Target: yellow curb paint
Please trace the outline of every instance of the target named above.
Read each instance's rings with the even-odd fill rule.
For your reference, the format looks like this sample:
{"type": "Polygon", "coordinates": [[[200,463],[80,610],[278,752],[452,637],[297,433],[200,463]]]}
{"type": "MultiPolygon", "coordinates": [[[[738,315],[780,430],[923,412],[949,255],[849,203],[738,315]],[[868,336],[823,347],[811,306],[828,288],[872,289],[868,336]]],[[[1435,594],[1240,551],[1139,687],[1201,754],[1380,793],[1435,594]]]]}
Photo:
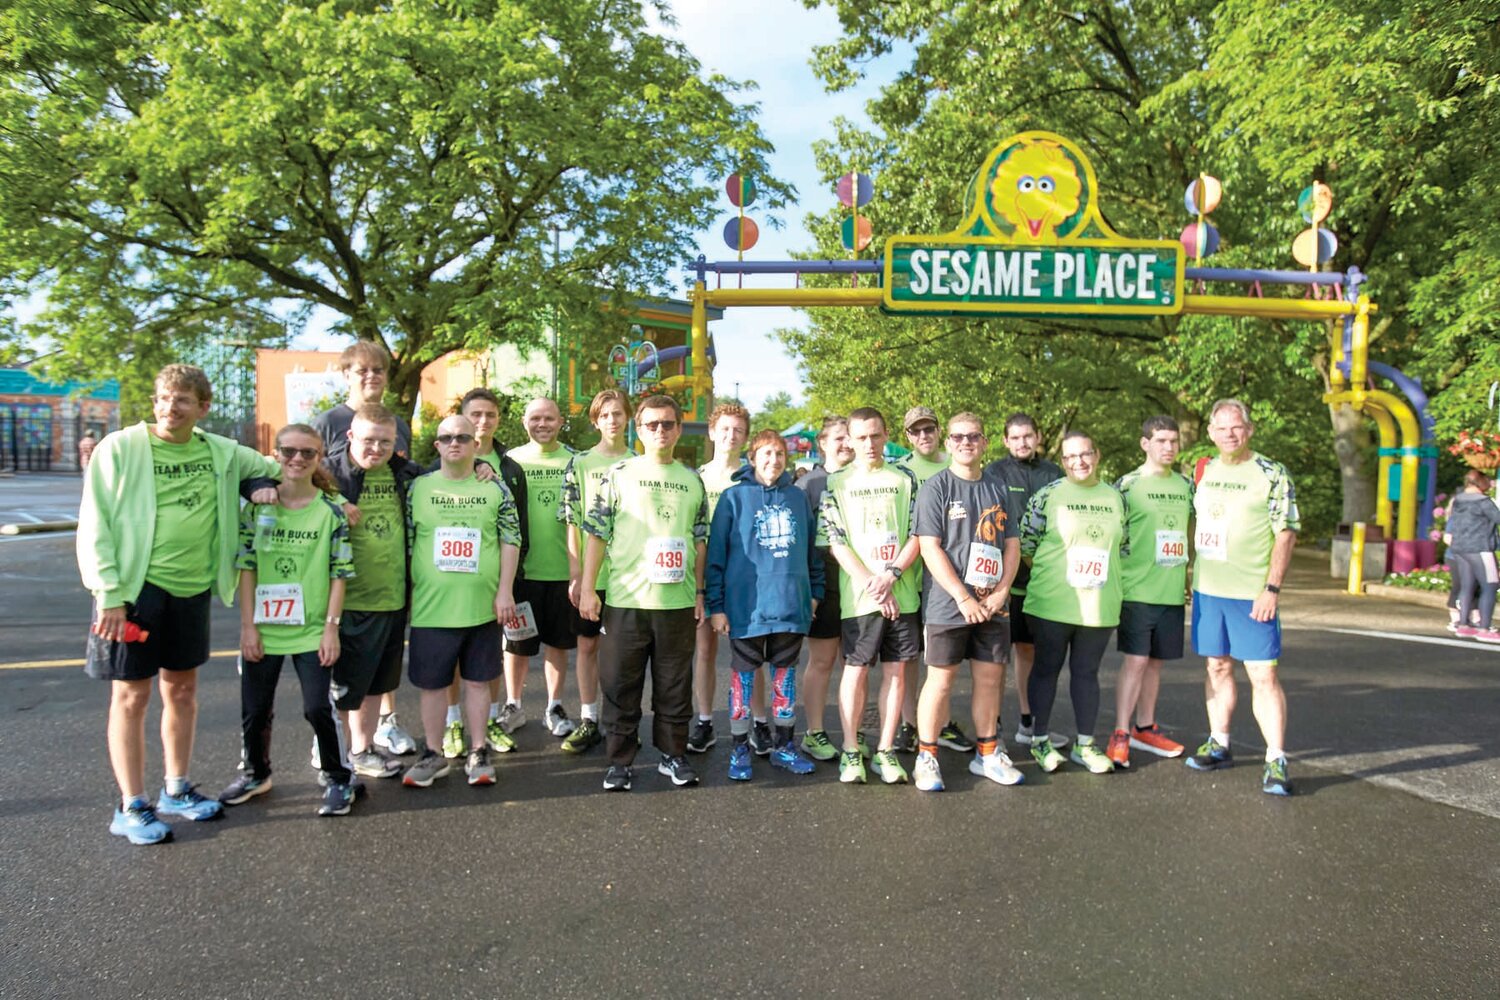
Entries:
{"type": "MultiPolygon", "coordinates": [[[[81,667],[87,662],[82,658],[69,659],[25,661],[6,663],[0,663],[0,670],[46,669],[50,668],[81,667]]],[[[239,656],[239,650],[222,650],[211,652],[209,656],[209,660],[232,658],[239,656]]]]}

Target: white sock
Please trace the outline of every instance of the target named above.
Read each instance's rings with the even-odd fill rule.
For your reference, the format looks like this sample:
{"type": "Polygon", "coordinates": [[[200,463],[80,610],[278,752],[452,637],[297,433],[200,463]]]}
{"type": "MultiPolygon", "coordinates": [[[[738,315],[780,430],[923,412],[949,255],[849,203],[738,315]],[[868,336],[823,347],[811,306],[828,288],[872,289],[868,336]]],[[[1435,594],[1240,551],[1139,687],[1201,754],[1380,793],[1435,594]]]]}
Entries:
{"type": "Polygon", "coordinates": [[[600,703],[596,701],[597,702],[581,704],[580,713],[583,719],[591,720],[597,722],[599,719],[599,711],[600,703]]]}
{"type": "Polygon", "coordinates": [[[1271,763],[1279,760],[1285,756],[1283,748],[1268,748],[1265,755],[1265,762],[1271,763]]]}
{"type": "Polygon", "coordinates": [[[502,705],[498,702],[491,702],[489,706],[489,718],[492,720],[498,718],[500,711],[502,705]]]}
{"type": "Polygon", "coordinates": [[[446,717],[446,724],[451,725],[461,721],[461,704],[448,705],[446,717]]]}
{"type": "Polygon", "coordinates": [[[1230,737],[1228,732],[1211,732],[1210,737],[1226,749],[1230,747],[1230,737]]]}
{"type": "Polygon", "coordinates": [[[165,777],[164,782],[165,789],[168,794],[174,796],[178,796],[186,793],[190,785],[189,778],[185,775],[183,776],[169,776],[165,777]]]}
{"type": "Polygon", "coordinates": [[[753,716],[753,722],[756,724],[764,725],[768,724],[768,717],[753,716]]]}
{"type": "Polygon", "coordinates": [[[1079,733],[1076,737],[1075,743],[1079,746],[1086,746],[1094,744],[1094,737],[1091,735],[1080,734],[1079,733]]]}
{"type": "Polygon", "coordinates": [[[556,708],[560,707],[563,703],[559,700],[554,699],[549,701],[547,711],[549,712],[556,708]]]}
{"type": "Polygon", "coordinates": [[[700,713],[697,717],[699,721],[708,722],[712,722],[712,716],[700,713]]]}

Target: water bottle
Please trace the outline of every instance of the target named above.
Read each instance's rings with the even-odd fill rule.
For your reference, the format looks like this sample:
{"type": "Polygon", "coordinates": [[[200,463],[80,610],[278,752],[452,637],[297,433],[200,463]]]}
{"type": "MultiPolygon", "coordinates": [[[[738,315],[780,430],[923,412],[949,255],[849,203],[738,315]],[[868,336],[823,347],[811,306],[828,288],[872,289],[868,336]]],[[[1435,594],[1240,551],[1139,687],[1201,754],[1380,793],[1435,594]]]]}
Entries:
{"type": "Polygon", "coordinates": [[[135,623],[127,621],[124,628],[120,641],[131,643],[144,642],[148,639],[150,634],[149,630],[143,629],[135,623]]]}
{"type": "Polygon", "coordinates": [[[264,505],[259,508],[257,513],[254,540],[254,550],[261,551],[268,547],[274,533],[276,525],[276,517],[274,507],[264,505]]]}

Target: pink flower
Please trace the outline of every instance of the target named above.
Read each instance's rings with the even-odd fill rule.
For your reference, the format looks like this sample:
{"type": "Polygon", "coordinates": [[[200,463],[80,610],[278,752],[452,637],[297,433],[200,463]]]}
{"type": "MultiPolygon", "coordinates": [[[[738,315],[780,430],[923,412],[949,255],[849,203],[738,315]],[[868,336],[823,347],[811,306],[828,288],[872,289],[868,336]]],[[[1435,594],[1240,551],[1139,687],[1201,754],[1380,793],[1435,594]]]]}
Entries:
{"type": "Polygon", "coordinates": [[[1429,533],[1429,539],[1433,541],[1441,541],[1442,537],[1442,532],[1437,529],[1432,529],[1429,533]]]}
{"type": "Polygon", "coordinates": [[[1435,506],[1431,514],[1435,517],[1444,517],[1446,513],[1445,507],[1441,506],[1435,506]]]}

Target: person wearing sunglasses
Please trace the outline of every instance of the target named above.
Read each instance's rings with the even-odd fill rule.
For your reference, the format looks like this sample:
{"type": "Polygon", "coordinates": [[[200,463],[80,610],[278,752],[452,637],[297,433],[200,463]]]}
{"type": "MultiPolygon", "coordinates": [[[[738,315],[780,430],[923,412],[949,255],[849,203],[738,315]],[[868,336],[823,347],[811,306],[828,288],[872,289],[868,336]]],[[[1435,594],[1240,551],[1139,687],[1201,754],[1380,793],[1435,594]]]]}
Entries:
{"type": "MultiPolygon", "coordinates": [[[[480,479],[475,476],[476,441],[474,423],[458,414],[441,421],[435,438],[440,467],[415,479],[408,494],[408,529],[412,582],[410,603],[409,678],[419,690],[425,750],[401,779],[407,787],[426,787],[451,772],[442,748],[447,692],[456,671],[463,681],[464,705],[470,732],[483,734],[488,717],[490,682],[501,675],[501,625],[517,627],[514,584],[519,559],[520,527],[515,500],[502,478],[480,479]]],[[[470,785],[493,785],[496,777],[488,741],[479,740],[468,752],[464,770],[470,785]]]]}
{"type": "Polygon", "coordinates": [[[603,784],[605,791],[628,791],[632,786],[645,677],[649,669],[652,683],[653,743],[662,754],[657,770],[678,787],[694,784],[700,779],[685,757],[692,702],[692,675],[696,628],[704,613],[704,555],[708,528],[706,491],[698,474],[673,456],[682,431],[682,410],[675,398],[655,394],[642,401],[635,422],[645,453],[612,465],[582,525],[587,537],[579,588],[579,612],[585,620],[603,622],[599,664],[607,752],[610,762],[603,784]],[[608,556],[608,579],[599,575],[608,556]]]}
{"type": "Polygon", "coordinates": [[[240,518],[240,669],[242,744],[240,772],[219,797],[225,805],[238,805],[271,789],[271,739],[276,687],[285,661],[289,656],[300,683],[304,715],[316,737],[325,792],[318,815],[346,816],[355,799],[351,770],[343,759],[330,697],[331,669],[340,657],[340,624],[346,584],[355,574],[346,515],[338,502],[338,487],[320,464],[323,442],[314,427],[293,423],[278,431],[275,447],[283,468],[275,504],[246,504],[240,518]]]}
{"type": "Polygon", "coordinates": [[[1129,554],[1125,504],[1117,489],[1099,479],[1099,453],[1090,435],[1074,429],[1063,436],[1060,453],[1066,477],[1043,486],[1031,498],[1021,527],[1021,555],[1031,561],[1032,573],[1024,605],[1029,628],[1036,641],[1036,655],[1027,688],[1034,720],[1030,752],[1043,771],[1055,772],[1065,760],[1050,736],[1049,724],[1061,671],[1066,662],[1070,673],[1070,692],[1077,734],[1070,758],[1095,774],[1114,771],[1114,763],[1093,741],[1100,700],[1098,670],[1110,637],[1119,624],[1122,593],[1121,560],[1129,554]]]}

